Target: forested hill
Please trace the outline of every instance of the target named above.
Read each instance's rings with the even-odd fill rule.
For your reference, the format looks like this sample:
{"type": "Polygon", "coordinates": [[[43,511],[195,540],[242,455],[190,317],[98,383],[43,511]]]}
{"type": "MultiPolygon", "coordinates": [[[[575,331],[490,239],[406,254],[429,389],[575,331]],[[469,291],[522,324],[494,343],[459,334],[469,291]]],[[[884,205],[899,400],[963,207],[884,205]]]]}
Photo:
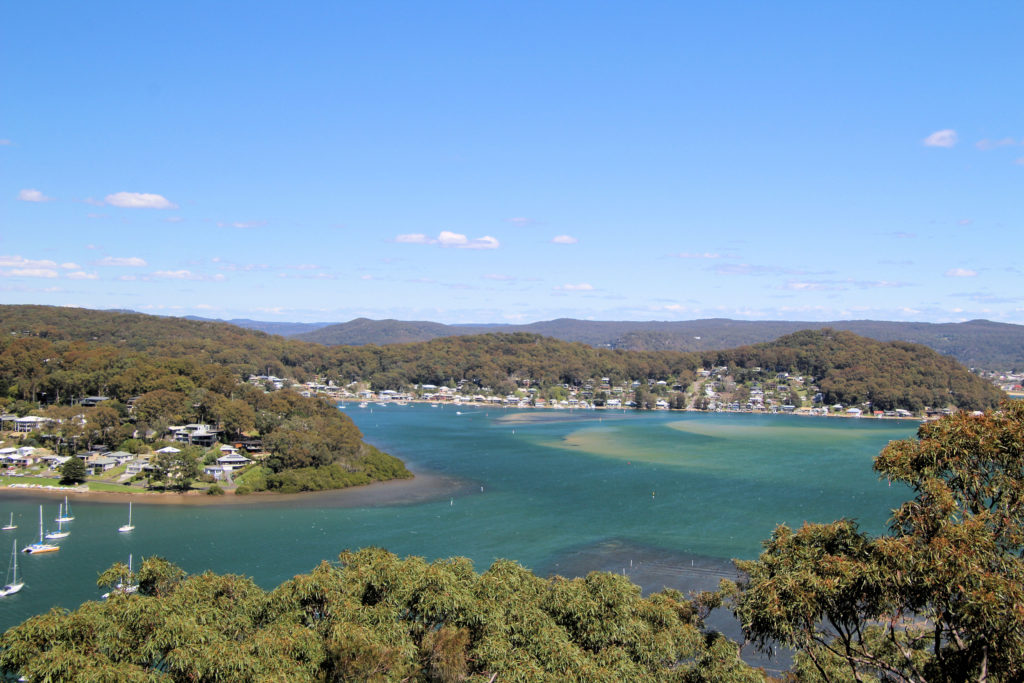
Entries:
{"type": "Polygon", "coordinates": [[[422,321],[376,320],[361,318],[349,322],[325,326],[294,337],[307,341],[330,345],[386,344],[425,341],[441,337],[499,333],[525,332],[601,347],[631,350],[709,351],[771,341],[781,336],[806,329],[829,329],[845,330],[880,341],[903,341],[923,344],[970,367],[1003,370],[1024,367],[1024,326],[980,320],[957,323],[930,323],[860,320],[824,322],[778,321],[743,321],[724,319],[711,319],[688,321],[594,321],[563,319],[519,325],[451,325],[422,321]]]}
{"type": "Polygon", "coordinates": [[[901,407],[917,410],[925,406],[991,407],[998,402],[1001,392],[959,364],[923,346],[901,342],[879,342],[842,331],[805,331],[765,344],[708,352],[640,351],[601,348],[523,333],[440,338],[427,342],[381,346],[324,346],[241,329],[227,324],[66,308],[31,306],[0,306],[0,388],[11,398],[38,400],[38,393],[108,394],[116,389],[127,398],[169,383],[168,378],[154,384],[141,368],[156,362],[162,376],[170,372],[193,377],[192,385],[203,386],[219,376],[218,385],[241,380],[251,374],[272,374],[304,381],[319,375],[340,385],[361,380],[375,389],[404,389],[416,384],[454,385],[464,380],[476,387],[503,393],[514,390],[524,379],[543,385],[579,385],[605,376],[615,383],[665,380],[686,387],[701,368],[725,365],[807,375],[819,384],[829,401],[852,405],[870,400],[879,408],[901,407]]]}
{"type": "Polygon", "coordinates": [[[990,407],[997,404],[1003,394],[994,385],[971,373],[953,359],[939,354],[923,345],[903,342],[878,342],[843,330],[803,330],[768,343],[703,354],[706,361],[745,368],[754,367],[815,377],[826,403],[857,405],[869,400],[875,408],[886,409],[903,408],[916,411],[926,406],[956,405],[960,407],[990,407]]]}
{"type": "MultiPolygon", "coordinates": [[[[20,415],[30,412],[53,420],[44,434],[29,435],[64,453],[99,443],[128,449],[131,442],[145,442],[144,449],[151,449],[168,436],[168,426],[192,423],[213,425],[225,442],[257,439],[269,454],[260,487],[288,491],[333,488],[412,476],[400,461],[363,442],[361,433],[349,417],[324,400],[304,397],[290,390],[268,392],[243,380],[268,364],[281,372],[288,364],[302,374],[302,350],[323,348],[218,323],[205,323],[144,315],[34,306],[2,306],[0,314],[0,409],[20,415]],[[75,405],[86,396],[107,397],[97,406],[75,405]]],[[[197,454],[185,449],[176,468],[194,474],[197,454]]],[[[193,474],[184,474],[176,480],[185,488],[193,474]]]]}

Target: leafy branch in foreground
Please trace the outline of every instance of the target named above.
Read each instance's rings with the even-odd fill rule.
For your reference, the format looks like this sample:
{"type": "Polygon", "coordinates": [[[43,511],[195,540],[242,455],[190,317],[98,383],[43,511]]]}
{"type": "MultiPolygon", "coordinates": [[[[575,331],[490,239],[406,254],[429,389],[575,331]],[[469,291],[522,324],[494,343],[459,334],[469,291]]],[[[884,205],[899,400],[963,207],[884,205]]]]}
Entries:
{"type": "Polygon", "coordinates": [[[798,650],[796,661],[802,679],[833,681],[1012,681],[1024,676],[1024,403],[1012,402],[984,416],[960,415],[921,425],[917,439],[891,442],[876,459],[874,467],[882,477],[909,484],[916,496],[894,512],[889,535],[871,539],[847,519],[829,524],[806,524],[797,531],[779,526],[757,561],[736,563],[747,574],[733,607],[748,636],[763,648],[777,642],[798,650]]]}

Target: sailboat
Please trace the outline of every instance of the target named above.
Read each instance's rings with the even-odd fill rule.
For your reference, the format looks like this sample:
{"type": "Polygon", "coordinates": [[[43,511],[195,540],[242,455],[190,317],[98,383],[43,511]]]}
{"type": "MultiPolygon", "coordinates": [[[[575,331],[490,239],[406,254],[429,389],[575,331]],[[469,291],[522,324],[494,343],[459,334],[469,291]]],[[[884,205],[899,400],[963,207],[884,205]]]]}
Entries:
{"type": "Polygon", "coordinates": [[[49,532],[45,534],[45,538],[48,539],[55,540],[64,538],[70,535],[70,531],[64,531],[62,527],[64,516],[62,513],[62,506],[59,510],[56,520],[58,523],[58,530],[49,532]]]}
{"type": "Polygon", "coordinates": [[[59,546],[52,544],[44,543],[43,518],[42,506],[39,507],[39,541],[25,547],[22,551],[31,554],[54,552],[60,550],[59,546]]]}
{"type": "Polygon", "coordinates": [[[10,516],[10,520],[8,524],[3,526],[2,529],[4,531],[17,529],[17,525],[14,524],[13,519],[13,511],[10,516]]]}
{"type": "Polygon", "coordinates": [[[132,567],[132,555],[130,554],[129,556],[127,584],[120,582],[115,585],[111,591],[102,595],[101,598],[105,600],[109,598],[112,593],[132,594],[137,592],[139,588],[138,583],[131,583],[133,578],[132,567]]]}
{"type": "Polygon", "coordinates": [[[72,521],[76,518],[71,514],[69,502],[66,496],[63,506],[63,513],[59,512],[57,518],[55,519],[58,523],[63,522],[68,522],[72,521]]]}
{"type": "Polygon", "coordinates": [[[128,532],[132,531],[135,527],[132,523],[132,504],[130,500],[129,505],[129,514],[128,523],[119,527],[118,530],[120,532],[128,532]]]}
{"type": "Polygon", "coordinates": [[[24,587],[24,582],[18,580],[17,563],[17,543],[15,538],[12,544],[12,561],[10,569],[9,567],[8,583],[0,589],[0,598],[20,591],[24,587]]]}

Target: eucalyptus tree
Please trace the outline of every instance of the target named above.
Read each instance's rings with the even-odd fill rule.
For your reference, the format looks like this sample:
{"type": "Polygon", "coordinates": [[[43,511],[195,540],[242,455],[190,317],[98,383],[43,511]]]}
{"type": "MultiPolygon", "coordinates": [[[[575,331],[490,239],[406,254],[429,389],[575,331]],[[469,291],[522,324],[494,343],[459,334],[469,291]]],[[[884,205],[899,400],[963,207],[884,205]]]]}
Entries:
{"type": "Polygon", "coordinates": [[[1024,402],[1007,402],[999,410],[982,415],[964,413],[920,426],[917,439],[891,442],[875,460],[874,468],[883,478],[907,485],[915,496],[893,512],[889,534],[875,539],[860,531],[854,521],[843,520],[828,524],[806,524],[797,531],[779,526],[757,561],[736,563],[748,576],[735,595],[735,611],[750,638],[765,648],[776,642],[798,649],[797,666],[803,678],[836,681],[854,680],[919,681],[1016,681],[1024,678],[1024,413],[1024,402]]]}

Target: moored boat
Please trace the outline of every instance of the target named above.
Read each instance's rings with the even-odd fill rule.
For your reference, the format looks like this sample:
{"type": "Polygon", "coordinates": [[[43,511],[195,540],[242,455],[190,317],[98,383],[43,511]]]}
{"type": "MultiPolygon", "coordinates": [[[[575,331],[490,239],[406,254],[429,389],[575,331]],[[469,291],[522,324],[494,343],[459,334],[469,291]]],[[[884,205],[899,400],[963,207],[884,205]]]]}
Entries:
{"type": "Polygon", "coordinates": [[[31,544],[23,548],[22,551],[29,554],[38,554],[59,551],[60,547],[58,545],[46,543],[44,541],[43,518],[43,513],[42,506],[39,507],[39,541],[31,544]]]}

